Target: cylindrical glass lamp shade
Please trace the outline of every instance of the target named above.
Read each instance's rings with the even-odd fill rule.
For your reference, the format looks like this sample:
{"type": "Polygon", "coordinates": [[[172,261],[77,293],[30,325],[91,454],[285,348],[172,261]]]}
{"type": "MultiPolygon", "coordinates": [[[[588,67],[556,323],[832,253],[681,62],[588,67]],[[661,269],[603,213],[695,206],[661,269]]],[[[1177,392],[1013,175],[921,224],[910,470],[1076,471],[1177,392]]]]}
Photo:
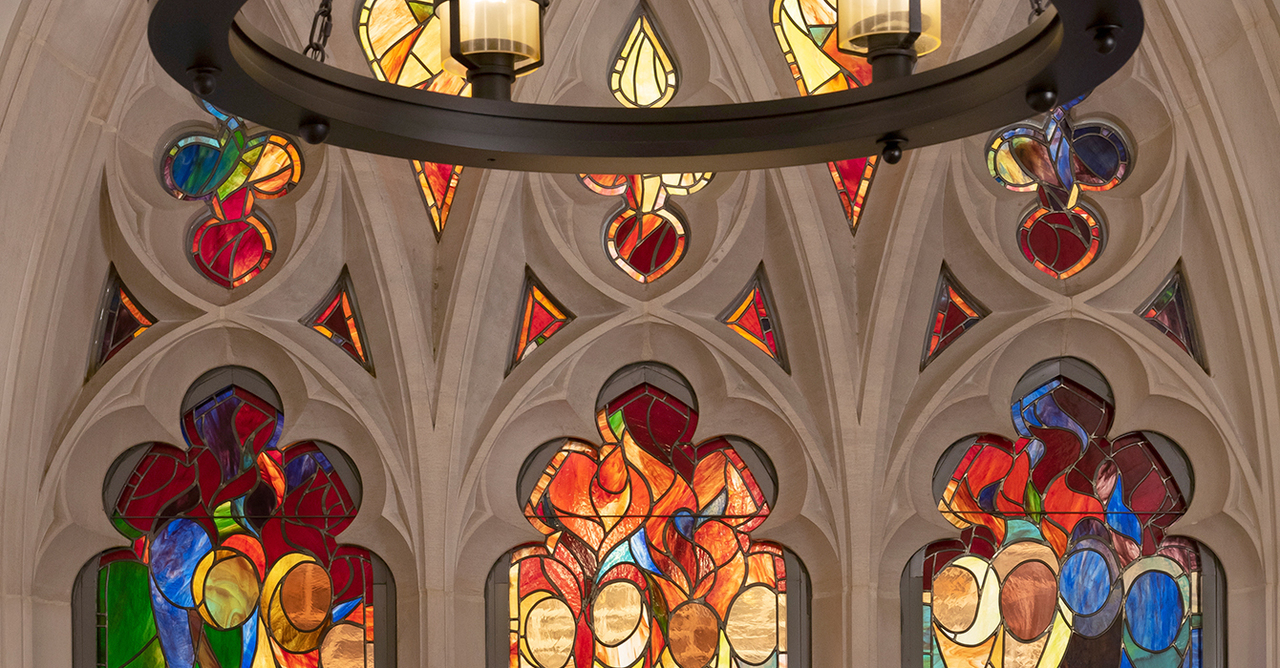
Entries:
{"type": "Polygon", "coordinates": [[[441,22],[441,52],[443,68],[455,74],[465,76],[467,68],[452,57],[451,13],[455,7],[459,12],[460,51],[466,56],[488,53],[501,53],[514,55],[516,72],[541,59],[541,4],[536,0],[438,0],[436,10],[441,22]]]}
{"type": "Polygon", "coordinates": [[[870,49],[894,37],[903,39],[911,32],[910,11],[912,2],[918,2],[920,7],[920,33],[913,47],[918,56],[937,50],[941,44],[941,0],[838,0],[838,44],[841,49],[865,56],[870,49]]]}

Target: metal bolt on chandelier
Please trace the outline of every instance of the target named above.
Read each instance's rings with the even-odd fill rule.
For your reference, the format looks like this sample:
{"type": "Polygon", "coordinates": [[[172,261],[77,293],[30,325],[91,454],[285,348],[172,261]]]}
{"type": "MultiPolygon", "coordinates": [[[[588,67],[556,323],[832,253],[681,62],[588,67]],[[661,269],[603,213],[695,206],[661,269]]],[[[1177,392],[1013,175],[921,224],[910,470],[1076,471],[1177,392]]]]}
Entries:
{"type": "Polygon", "coordinates": [[[543,22],[551,0],[435,0],[435,8],[445,27],[441,55],[445,68],[467,77],[473,98],[402,88],[325,65],[323,47],[331,29],[330,0],[322,0],[306,55],[290,51],[255,28],[238,11],[248,0],[154,0],[148,28],[149,44],[157,60],[171,77],[221,109],[265,126],[298,134],[306,140],[396,157],[486,168],[555,173],[650,173],[755,169],[821,163],[880,153],[889,164],[899,161],[905,148],[922,147],[993,130],[1088,93],[1120,69],[1137,49],[1145,26],[1140,0],[1056,0],[1047,9],[1037,0],[1033,23],[1010,39],[973,56],[914,75],[916,58],[941,46],[941,0],[838,0],[838,48],[867,58],[873,70],[872,85],[821,95],[721,105],[634,109],[529,104],[510,101],[515,78],[535,71],[543,62],[543,22]]]}

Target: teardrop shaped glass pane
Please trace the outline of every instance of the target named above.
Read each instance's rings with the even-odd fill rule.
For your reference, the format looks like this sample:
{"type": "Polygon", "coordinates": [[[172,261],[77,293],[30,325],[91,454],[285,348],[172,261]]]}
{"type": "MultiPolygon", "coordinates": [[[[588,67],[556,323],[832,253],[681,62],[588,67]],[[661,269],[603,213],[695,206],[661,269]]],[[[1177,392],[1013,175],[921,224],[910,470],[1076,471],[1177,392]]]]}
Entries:
{"type": "Polygon", "coordinates": [[[675,95],[679,83],[674,62],[667,48],[662,42],[648,17],[641,13],[632,27],[611,71],[610,86],[614,95],[624,106],[634,108],[651,108],[665,106],[675,95]]]}

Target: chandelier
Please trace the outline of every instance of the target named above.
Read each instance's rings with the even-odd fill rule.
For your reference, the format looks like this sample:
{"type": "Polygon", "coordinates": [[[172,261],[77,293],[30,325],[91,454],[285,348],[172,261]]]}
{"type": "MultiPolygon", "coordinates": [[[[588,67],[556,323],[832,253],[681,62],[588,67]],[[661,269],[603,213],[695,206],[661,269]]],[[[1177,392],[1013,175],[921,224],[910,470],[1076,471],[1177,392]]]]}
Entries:
{"type": "MultiPolygon", "coordinates": [[[[941,46],[941,0],[838,0],[839,48],[866,57],[873,68],[872,85],[821,95],[721,105],[632,109],[530,104],[510,101],[512,82],[542,64],[542,22],[550,0],[436,0],[436,10],[446,27],[441,56],[447,68],[466,75],[474,95],[468,98],[405,88],[347,72],[281,46],[238,15],[246,0],[154,0],[147,35],[155,58],[171,77],[217,107],[272,129],[295,133],[308,141],[396,157],[476,167],[552,173],[645,173],[730,171],[822,163],[875,154],[896,163],[904,149],[922,147],[994,130],[1088,93],[1120,69],[1137,49],[1145,25],[1139,0],[1056,0],[1015,36],[976,55],[917,74],[912,72],[917,57],[941,46]]],[[[329,0],[322,0],[322,35],[327,37],[329,0]]]]}

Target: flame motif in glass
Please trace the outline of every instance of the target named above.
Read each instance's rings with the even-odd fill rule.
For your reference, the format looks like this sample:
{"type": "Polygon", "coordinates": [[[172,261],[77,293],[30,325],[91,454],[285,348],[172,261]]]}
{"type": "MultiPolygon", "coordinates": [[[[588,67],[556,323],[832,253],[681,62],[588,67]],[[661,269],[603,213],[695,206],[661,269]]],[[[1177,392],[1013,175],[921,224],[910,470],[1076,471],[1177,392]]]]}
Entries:
{"type": "Polygon", "coordinates": [[[637,18],[617,58],[610,76],[610,87],[616,99],[626,107],[637,108],[663,107],[676,95],[678,85],[678,72],[666,47],[648,16],[642,12],[637,18]]]}
{"type": "Polygon", "coordinates": [[[946,482],[938,510],[962,532],[960,539],[937,542],[925,549],[923,573],[924,666],[934,668],[987,664],[1016,668],[1052,668],[1081,665],[1177,667],[1200,664],[1202,621],[1200,606],[1201,552],[1196,541],[1167,534],[1169,527],[1185,512],[1191,476],[1186,469],[1176,445],[1156,433],[1139,431],[1108,437],[1115,411],[1107,381],[1094,369],[1074,358],[1062,358],[1038,365],[1024,376],[1011,411],[1018,439],[983,433],[952,446],[962,455],[946,482]]]}
{"type": "Polygon", "coordinates": [[[693,443],[698,414],[690,391],[684,400],[646,381],[602,404],[596,419],[602,445],[567,439],[553,456],[525,505],[525,517],[547,539],[513,550],[510,578],[511,666],[662,668],[753,665],[785,666],[787,657],[787,566],[781,546],[753,540],[749,534],[770,514],[769,502],[729,436],[693,443]]]}

